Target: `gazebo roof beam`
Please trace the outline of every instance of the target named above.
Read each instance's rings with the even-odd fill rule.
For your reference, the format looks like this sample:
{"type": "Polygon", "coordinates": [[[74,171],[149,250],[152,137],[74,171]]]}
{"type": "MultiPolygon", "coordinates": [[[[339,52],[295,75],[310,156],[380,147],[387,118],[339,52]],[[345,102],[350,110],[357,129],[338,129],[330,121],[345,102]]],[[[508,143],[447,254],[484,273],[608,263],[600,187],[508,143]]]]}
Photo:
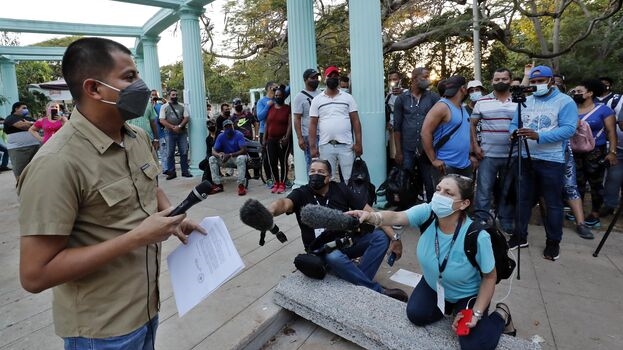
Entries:
{"type": "Polygon", "coordinates": [[[42,33],[46,34],[53,33],[59,34],[80,35],[106,36],[119,37],[137,37],[141,35],[143,31],[142,27],[128,26],[105,25],[82,23],[75,23],[31,20],[24,20],[0,18],[0,31],[34,33],[42,33]]]}

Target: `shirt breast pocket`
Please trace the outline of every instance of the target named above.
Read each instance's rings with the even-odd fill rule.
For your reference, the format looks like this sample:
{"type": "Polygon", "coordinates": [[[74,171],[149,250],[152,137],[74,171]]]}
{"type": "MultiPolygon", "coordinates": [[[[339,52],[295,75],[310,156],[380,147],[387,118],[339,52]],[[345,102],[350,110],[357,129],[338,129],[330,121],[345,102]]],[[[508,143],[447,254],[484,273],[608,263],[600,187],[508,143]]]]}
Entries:
{"type": "Polygon", "coordinates": [[[132,196],[133,190],[133,183],[129,177],[125,177],[102,187],[98,191],[108,206],[112,207],[118,204],[132,196]]]}

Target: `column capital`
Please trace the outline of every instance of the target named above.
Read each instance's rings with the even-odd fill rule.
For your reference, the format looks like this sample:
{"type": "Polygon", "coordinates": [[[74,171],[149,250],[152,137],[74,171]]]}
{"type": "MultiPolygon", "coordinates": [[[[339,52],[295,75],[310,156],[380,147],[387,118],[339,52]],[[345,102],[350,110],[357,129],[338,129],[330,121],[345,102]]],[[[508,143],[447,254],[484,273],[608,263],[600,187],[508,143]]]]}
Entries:
{"type": "Polygon", "coordinates": [[[158,36],[144,35],[140,37],[140,39],[144,46],[146,44],[150,45],[154,45],[158,43],[161,38],[158,36]]]}
{"type": "Polygon", "coordinates": [[[15,65],[16,63],[16,61],[12,59],[6,57],[0,56],[0,64],[11,64],[15,65]]]}
{"type": "Polygon", "coordinates": [[[181,20],[196,20],[203,14],[205,10],[203,8],[199,8],[186,5],[181,5],[178,11],[181,20]]]}

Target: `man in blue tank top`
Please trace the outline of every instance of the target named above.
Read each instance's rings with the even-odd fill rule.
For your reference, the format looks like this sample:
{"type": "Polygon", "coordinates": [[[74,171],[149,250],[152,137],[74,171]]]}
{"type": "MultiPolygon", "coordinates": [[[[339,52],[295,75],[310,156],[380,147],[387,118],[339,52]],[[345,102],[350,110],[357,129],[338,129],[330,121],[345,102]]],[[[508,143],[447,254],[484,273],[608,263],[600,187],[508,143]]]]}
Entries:
{"type": "Polygon", "coordinates": [[[422,128],[421,134],[424,151],[431,161],[433,168],[433,183],[438,183],[442,176],[453,173],[469,177],[473,175],[473,163],[477,162],[476,158],[473,156],[470,133],[469,115],[461,103],[467,95],[466,80],[461,76],[453,76],[440,83],[440,87],[443,91],[442,98],[433,106],[426,116],[422,128]]]}

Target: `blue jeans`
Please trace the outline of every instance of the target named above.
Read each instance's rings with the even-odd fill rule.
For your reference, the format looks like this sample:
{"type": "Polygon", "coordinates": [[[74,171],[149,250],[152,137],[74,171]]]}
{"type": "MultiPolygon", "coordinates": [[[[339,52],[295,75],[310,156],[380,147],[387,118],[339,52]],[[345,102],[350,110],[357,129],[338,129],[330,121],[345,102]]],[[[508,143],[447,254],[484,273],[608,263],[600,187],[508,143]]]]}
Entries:
{"type": "Polygon", "coordinates": [[[9,159],[9,156],[8,151],[5,144],[1,141],[0,142],[0,152],[2,152],[0,167],[7,167],[9,159]]]}
{"type": "Polygon", "coordinates": [[[187,132],[175,133],[171,131],[168,131],[164,134],[166,135],[167,151],[167,170],[175,172],[175,150],[177,145],[179,153],[181,170],[183,174],[189,173],[188,154],[188,137],[187,132]]]}
{"type": "Polygon", "coordinates": [[[372,232],[356,238],[356,240],[351,247],[340,250],[336,249],[324,257],[329,269],[340,278],[356,285],[360,285],[374,290],[378,292],[383,292],[381,285],[373,280],[380,266],[389,247],[389,239],[381,229],[376,229],[372,232]],[[361,257],[359,265],[355,265],[351,259],[361,257]]]}
{"type": "Polygon", "coordinates": [[[554,162],[535,159],[532,159],[532,166],[525,157],[522,161],[520,189],[519,195],[521,212],[519,219],[515,226],[517,234],[522,238],[526,238],[528,233],[527,228],[531,217],[533,205],[536,201],[536,195],[539,194],[543,196],[547,210],[547,215],[544,221],[544,225],[547,239],[560,242],[562,238],[563,216],[563,192],[565,168],[565,164],[554,162]]]}
{"type": "Polygon", "coordinates": [[[618,164],[607,169],[607,173],[605,178],[604,191],[604,205],[610,208],[618,208],[619,202],[620,191],[623,186],[623,150],[617,148],[617,158],[618,164]]]}
{"type": "Polygon", "coordinates": [[[488,213],[491,208],[492,195],[497,199],[497,208],[496,212],[503,230],[507,232],[512,231],[513,225],[515,203],[509,203],[508,198],[509,190],[513,183],[514,173],[514,167],[512,162],[507,172],[506,170],[507,158],[500,158],[484,157],[479,163],[477,174],[477,182],[474,207],[477,212],[474,214],[483,219],[488,219],[488,213]],[[500,187],[496,188],[496,179],[501,179],[500,187]]]}
{"type": "Polygon", "coordinates": [[[155,335],[158,325],[158,316],[151,318],[153,319],[131,333],[124,335],[105,338],[96,338],[74,337],[63,338],[65,350],[153,350],[152,343],[155,344],[155,335]]]}
{"type": "MultiPolygon", "coordinates": [[[[431,288],[423,277],[410,295],[406,310],[407,316],[411,322],[418,326],[425,326],[440,320],[444,317],[437,305],[437,292],[431,288]]],[[[470,329],[469,335],[458,337],[460,347],[462,350],[481,349],[495,349],[498,343],[505,326],[504,320],[499,314],[495,312],[489,315],[488,310],[484,310],[482,319],[478,321],[475,327],[470,329]]],[[[465,309],[470,297],[466,297],[453,304],[446,303],[446,310],[447,312],[450,305],[455,311],[465,309]]],[[[473,307],[474,298],[469,306],[473,307]]]]}

